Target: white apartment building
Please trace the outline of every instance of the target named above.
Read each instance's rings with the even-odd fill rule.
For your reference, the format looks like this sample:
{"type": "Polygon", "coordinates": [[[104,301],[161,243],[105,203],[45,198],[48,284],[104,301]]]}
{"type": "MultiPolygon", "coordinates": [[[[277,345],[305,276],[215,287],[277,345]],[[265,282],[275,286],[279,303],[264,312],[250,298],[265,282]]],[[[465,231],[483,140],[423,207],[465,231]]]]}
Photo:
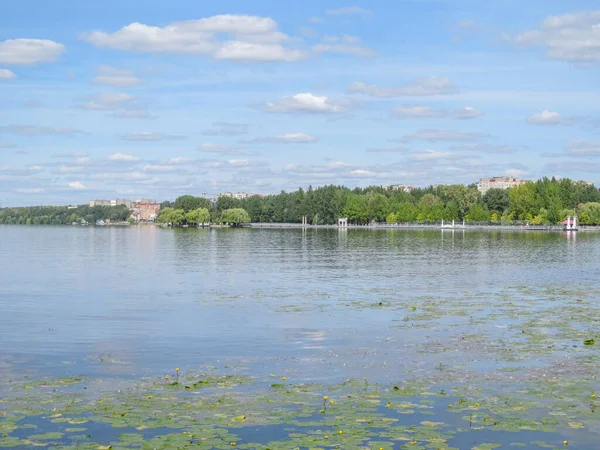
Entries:
{"type": "Polygon", "coordinates": [[[493,177],[491,178],[481,178],[478,184],[478,189],[481,194],[485,194],[488,190],[493,189],[508,189],[531,182],[527,180],[521,180],[517,178],[511,177],[493,177]]]}
{"type": "Polygon", "coordinates": [[[231,192],[223,192],[218,195],[218,197],[228,197],[236,199],[241,200],[248,198],[254,195],[255,194],[249,194],[245,192],[239,192],[235,193],[231,192]]]}

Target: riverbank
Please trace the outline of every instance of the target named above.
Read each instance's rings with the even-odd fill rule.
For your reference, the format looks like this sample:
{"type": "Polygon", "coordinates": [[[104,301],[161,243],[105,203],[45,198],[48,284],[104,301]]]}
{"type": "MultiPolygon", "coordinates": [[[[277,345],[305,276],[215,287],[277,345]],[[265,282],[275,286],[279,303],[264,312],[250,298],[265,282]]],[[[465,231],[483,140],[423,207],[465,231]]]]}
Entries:
{"type": "MultiPolygon", "coordinates": [[[[482,224],[449,225],[435,224],[420,224],[416,223],[398,224],[393,224],[381,223],[365,225],[354,225],[350,224],[344,228],[337,225],[304,225],[296,223],[250,223],[247,227],[263,229],[364,229],[389,230],[414,229],[422,229],[461,230],[496,230],[519,231],[564,231],[562,226],[530,225],[504,225],[482,224]]],[[[577,231],[600,231],[600,226],[580,226],[577,231]]]]}

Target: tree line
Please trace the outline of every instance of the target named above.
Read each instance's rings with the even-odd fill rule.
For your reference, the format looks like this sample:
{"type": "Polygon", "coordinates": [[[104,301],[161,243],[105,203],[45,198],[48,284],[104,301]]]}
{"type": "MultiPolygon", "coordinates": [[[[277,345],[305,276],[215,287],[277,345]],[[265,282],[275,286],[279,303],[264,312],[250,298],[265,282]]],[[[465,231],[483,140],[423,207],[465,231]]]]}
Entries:
{"type": "Polygon", "coordinates": [[[124,205],[116,206],[98,206],[80,205],[75,209],[70,209],[65,206],[40,206],[5,208],[0,211],[0,224],[49,225],[65,225],[84,220],[89,223],[96,223],[97,220],[101,220],[115,222],[122,222],[127,221],[131,214],[130,210],[124,205]]]}
{"type": "Polygon", "coordinates": [[[415,189],[408,193],[379,186],[351,189],[342,186],[330,185],[317,188],[300,189],[296,191],[264,196],[254,196],[241,200],[228,197],[219,197],[214,204],[207,199],[188,195],[180,197],[174,202],[163,202],[163,214],[175,214],[179,224],[195,223],[194,218],[187,215],[200,208],[205,218],[208,213],[212,222],[223,222],[223,212],[234,209],[241,209],[246,212],[248,221],[259,223],[301,223],[304,215],[310,224],[320,225],[335,224],[338,218],[347,217],[352,224],[366,224],[374,222],[403,223],[433,223],[453,220],[474,223],[501,223],[560,224],[567,216],[578,215],[581,225],[600,225],[600,194],[595,186],[566,179],[544,178],[508,190],[491,189],[482,196],[475,185],[446,185],[415,189]]]}
{"type": "MultiPolygon", "coordinates": [[[[335,224],[338,218],[347,217],[352,224],[366,224],[374,222],[403,223],[432,223],[455,220],[476,223],[522,223],[554,225],[577,213],[582,225],[600,225],[600,193],[595,186],[566,179],[543,178],[535,182],[527,183],[508,190],[491,189],[482,196],[475,185],[445,185],[414,189],[409,193],[378,186],[350,189],[343,186],[330,185],[264,196],[254,196],[241,200],[221,196],[214,203],[205,198],[185,194],[172,202],[166,201],[161,204],[160,222],[178,225],[196,225],[206,223],[301,223],[304,216],[308,223],[318,225],[335,224]]],[[[126,221],[131,213],[125,206],[110,207],[81,205],[75,209],[59,206],[41,206],[0,209],[0,224],[43,224],[62,225],[83,220],[93,224],[97,220],[126,221]]]]}

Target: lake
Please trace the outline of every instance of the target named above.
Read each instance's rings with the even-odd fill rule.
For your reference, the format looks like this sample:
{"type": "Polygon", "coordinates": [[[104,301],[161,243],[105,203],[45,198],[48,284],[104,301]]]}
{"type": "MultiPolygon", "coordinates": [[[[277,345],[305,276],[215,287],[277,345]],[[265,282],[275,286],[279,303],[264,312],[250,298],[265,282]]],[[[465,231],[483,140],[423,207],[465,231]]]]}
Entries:
{"type": "Polygon", "coordinates": [[[600,410],[596,407],[600,361],[600,234],[515,231],[411,230],[165,229],[158,227],[62,227],[0,226],[0,435],[0,447],[28,448],[40,444],[77,448],[199,448],[424,448],[570,448],[593,449],[600,440],[600,410]]]}

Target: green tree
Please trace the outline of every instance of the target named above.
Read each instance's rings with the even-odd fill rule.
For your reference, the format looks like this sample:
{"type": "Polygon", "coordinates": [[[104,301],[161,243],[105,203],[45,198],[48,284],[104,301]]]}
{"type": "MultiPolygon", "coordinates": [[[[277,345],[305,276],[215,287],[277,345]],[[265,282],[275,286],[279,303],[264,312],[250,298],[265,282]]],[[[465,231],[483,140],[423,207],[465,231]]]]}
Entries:
{"type": "Polygon", "coordinates": [[[465,217],[465,221],[470,222],[489,222],[491,219],[491,214],[486,205],[481,203],[473,205],[466,215],[465,217]]]}
{"type": "Polygon", "coordinates": [[[365,197],[360,195],[355,194],[351,194],[348,198],[345,207],[343,211],[343,215],[347,217],[350,223],[359,224],[366,224],[368,221],[368,214],[367,201],[365,197]]]}
{"type": "Polygon", "coordinates": [[[240,208],[234,208],[225,210],[221,214],[221,220],[222,222],[230,224],[234,226],[238,226],[245,223],[250,223],[250,217],[244,209],[240,208]]]}
{"type": "Polygon", "coordinates": [[[510,202],[509,194],[508,190],[502,189],[493,188],[488,190],[484,195],[482,199],[483,202],[487,207],[490,211],[494,211],[502,215],[503,212],[509,208],[510,202]]]}
{"type": "Polygon", "coordinates": [[[210,210],[212,207],[210,200],[201,197],[197,197],[190,195],[184,195],[177,198],[173,204],[173,209],[182,209],[186,213],[193,210],[201,208],[205,208],[210,210]]]}
{"type": "Polygon", "coordinates": [[[193,224],[195,225],[207,223],[210,221],[210,213],[208,209],[204,208],[199,208],[188,212],[185,216],[186,222],[189,224],[193,224]]]}

